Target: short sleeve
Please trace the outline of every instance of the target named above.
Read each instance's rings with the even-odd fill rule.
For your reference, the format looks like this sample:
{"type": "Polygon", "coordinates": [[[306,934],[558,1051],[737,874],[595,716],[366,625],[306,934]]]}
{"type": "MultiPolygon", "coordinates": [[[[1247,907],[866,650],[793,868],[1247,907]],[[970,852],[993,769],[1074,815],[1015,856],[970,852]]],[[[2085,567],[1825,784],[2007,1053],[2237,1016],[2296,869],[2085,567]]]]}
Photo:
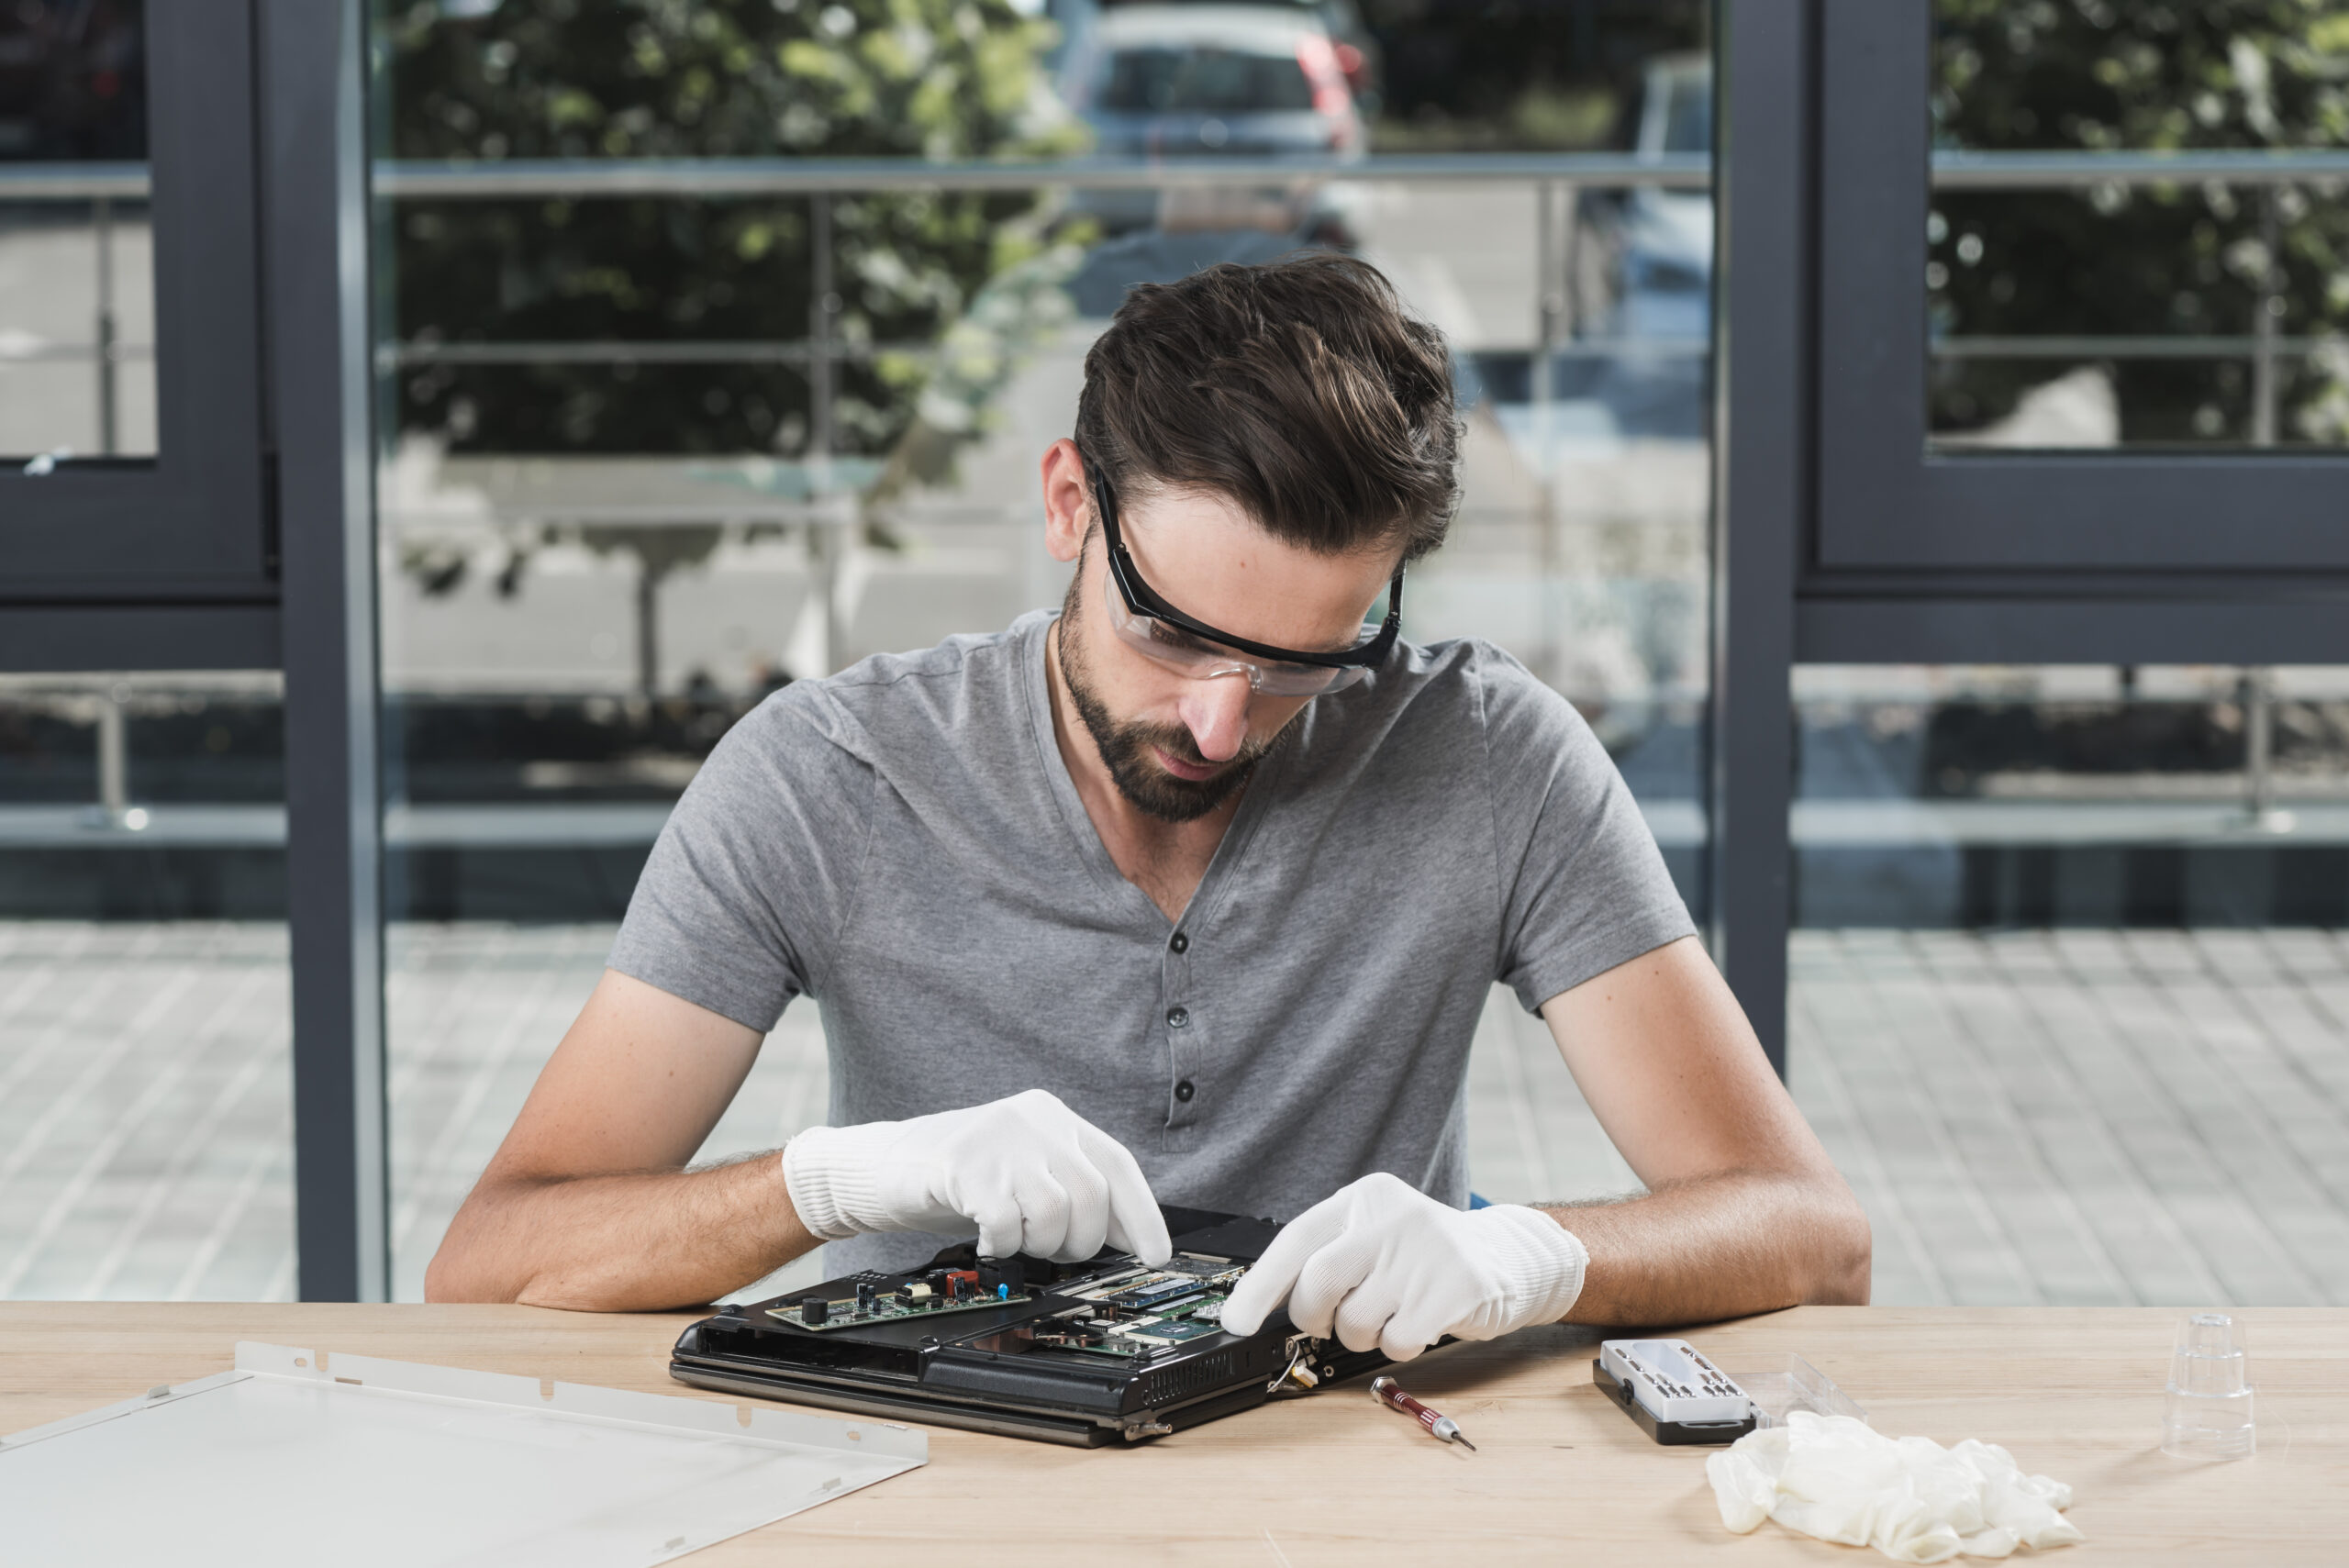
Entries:
{"type": "Polygon", "coordinates": [[[738,723],[721,740],[682,796],[653,847],[607,962],[609,967],[765,1033],[797,994],[820,994],[834,939],[845,922],[868,845],[874,773],[857,743],[862,734],[819,687],[797,684],[777,694],[738,723]]]}
{"type": "Polygon", "coordinates": [[[1478,668],[1503,901],[1498,979],[1511,987],[1529,1013],[1565,990],[1696,930],[1646,821],[1609,756],[1573,706],[1504,652],[1480,648],[1478,668]]]}

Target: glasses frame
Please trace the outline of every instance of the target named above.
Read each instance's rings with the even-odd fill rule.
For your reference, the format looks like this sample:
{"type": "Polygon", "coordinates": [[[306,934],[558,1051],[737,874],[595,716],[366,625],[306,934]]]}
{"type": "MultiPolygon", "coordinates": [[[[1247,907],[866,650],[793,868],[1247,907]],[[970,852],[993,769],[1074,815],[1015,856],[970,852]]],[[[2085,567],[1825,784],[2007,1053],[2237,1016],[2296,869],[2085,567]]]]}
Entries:
{"type": "Polygon", "coordinates": [[[1208,641],[1264,661],[1339,670],[1370,669],[1386,661],[1398,637],[1404,565],[1398,562],[1387,588],[1388,612],[1379,630],[1370,641],[1341,651],[1289,650],[1255,641],[1215,628],[1177,609],[1150,587],[1134,564],[1119,528],[1113,490],[1098,468],[1080,454],[1104,534],[1109,576],[1132,615],[1161,620],[1208,641]]]}

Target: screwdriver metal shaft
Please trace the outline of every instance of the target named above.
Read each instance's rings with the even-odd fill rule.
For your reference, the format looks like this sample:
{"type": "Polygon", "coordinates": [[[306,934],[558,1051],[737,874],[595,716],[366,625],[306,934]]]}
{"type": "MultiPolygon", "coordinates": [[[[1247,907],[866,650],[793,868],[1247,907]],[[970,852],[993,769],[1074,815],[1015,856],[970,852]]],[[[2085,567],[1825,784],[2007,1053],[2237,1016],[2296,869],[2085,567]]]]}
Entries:
{"type": "Polygon", "coordinates": [[[1431,1435],[1446,1442],[1456,1442],[1472,1451],[1477,1451],[1475,1444],[1465,1438],[1455,1422],[1426,1406],[1403,1391],[1393,1378],[1382,1375],[1373,1380],[1369,1389],[1374,1398],[1417,1419],[1431,1435]]]}

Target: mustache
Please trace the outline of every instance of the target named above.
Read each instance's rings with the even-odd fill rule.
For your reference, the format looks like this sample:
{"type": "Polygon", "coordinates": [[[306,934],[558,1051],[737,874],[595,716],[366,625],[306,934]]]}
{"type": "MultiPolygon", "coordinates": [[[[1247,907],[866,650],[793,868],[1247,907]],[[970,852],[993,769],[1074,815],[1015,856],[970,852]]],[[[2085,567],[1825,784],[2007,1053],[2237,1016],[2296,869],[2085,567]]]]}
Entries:
{"type": "Polygon", "coordinates": [[[1252,738],[1231,757],[1219,761],[1207,759],[1197,747],[1194,736],[1187,728],[1178,726],[1166,726],[1140,722],[1131,722],[1120,727],[1123,736],[1130,741],[1156,747],[1180,762],[1197,767],[1232,768],[1249,765],[1261,758],[1269,748],[1270,740],[1252,738]]]}

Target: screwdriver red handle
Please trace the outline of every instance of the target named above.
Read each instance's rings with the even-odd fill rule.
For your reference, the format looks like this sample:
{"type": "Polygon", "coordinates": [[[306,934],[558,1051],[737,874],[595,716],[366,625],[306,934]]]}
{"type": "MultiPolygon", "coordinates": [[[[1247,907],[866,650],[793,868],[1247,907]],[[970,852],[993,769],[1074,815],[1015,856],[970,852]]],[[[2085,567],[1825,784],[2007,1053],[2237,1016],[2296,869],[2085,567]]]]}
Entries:
{"type": "Polygon", "coordinates": [[[1382,1375],[1373,1380],[1370,1391],[1375,1399],[1415,1418],[1433,1436],[1446,1442],[1457,1441],[1474,1451],[1475,1445],[1467,1441],[1456,1424],[1404,1392],[1393,1378],[1382,1375]]]}

